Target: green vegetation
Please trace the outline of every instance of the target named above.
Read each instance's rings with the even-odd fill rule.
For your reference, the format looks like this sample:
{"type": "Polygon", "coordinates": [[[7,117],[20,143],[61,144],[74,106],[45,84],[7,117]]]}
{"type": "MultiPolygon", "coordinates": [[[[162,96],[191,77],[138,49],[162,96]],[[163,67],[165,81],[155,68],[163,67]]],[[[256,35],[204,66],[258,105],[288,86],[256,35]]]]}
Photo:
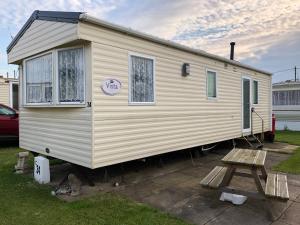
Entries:
{"type": "Polygon", "coordinates": [[[0,148],[0,225],[15,225],[19,224],[26,225],[48,225],[52,224],[59,225],[88,225],[92,224],[123,225],[129,224],[134,225],[141,225],[145,224],[150,225],[160,224],[182,225],[187,224],[182,221],[145,205],[134,202],[114,194],[102,194],[100,193],[95,196],[81,200],[72,202],[64,202],[50,195],[51,188],[47,185],[40,185],[34,182],[32,177],[24,175],[17,175],[13,173],[13,167],[16,162],[16,153],[21,149],[15,148],[0,148]]]}
{"type": "MultiPolygon", "coordinates": [[[[295,151],[287,160],[283,161],[277,165],[276,164],[273,168],[274,170],[289,173],[296,174],[300,174],[300,147],[295,150],[295,151]]],[[[300,132],[294,131],[277,131],[276,134],[276,141],[285,142],[291,144],[300,146],[300,132]]]]}
{"type": "Polygon", "coordinates": [[[275,139],[276,137],[276,141],[290,143],[288,144],[296,145],[300,146],[300,131],[277,131],[276,134],[275,139]]]}

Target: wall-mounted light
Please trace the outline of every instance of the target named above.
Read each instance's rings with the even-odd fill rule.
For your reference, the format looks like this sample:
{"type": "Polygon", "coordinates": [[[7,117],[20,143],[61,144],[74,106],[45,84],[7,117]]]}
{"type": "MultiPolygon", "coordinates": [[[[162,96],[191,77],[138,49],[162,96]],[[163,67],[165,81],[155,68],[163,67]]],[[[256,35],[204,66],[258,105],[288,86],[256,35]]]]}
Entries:
{"type": "Polygon", "coordinates": [[[182,76],[186,76],[190,75],[190,64],[188,63],[184,63],[182,67],[182,76]]]}

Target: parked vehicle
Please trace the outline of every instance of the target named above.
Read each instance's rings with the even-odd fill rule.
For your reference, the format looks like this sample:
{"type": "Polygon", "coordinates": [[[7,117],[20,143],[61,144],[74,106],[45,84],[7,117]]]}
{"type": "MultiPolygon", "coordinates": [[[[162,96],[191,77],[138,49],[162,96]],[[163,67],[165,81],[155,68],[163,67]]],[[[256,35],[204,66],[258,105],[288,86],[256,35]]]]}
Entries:
{"type": "Polygon", "coordinates": [[[18,139],[19,137],[19,117],[18,112],[11,108],[5,105],[1,104],[0,105],[0,140],[4,140],[2,141],[9,140],[18,139]]]}

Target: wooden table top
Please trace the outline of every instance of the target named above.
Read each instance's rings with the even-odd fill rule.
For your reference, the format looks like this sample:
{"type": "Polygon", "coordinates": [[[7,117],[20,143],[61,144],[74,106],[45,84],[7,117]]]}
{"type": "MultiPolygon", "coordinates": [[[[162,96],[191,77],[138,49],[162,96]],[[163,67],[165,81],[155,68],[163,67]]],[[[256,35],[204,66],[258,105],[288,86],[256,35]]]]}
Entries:
{"type": "Polygon", "coordinates": [[[266,157],[266,151],[260,150],[240,149],[234,149],[228,153],[221,161],[226,164],[244,165],[249,166],[261,167],[264,166],[266,157]]]}

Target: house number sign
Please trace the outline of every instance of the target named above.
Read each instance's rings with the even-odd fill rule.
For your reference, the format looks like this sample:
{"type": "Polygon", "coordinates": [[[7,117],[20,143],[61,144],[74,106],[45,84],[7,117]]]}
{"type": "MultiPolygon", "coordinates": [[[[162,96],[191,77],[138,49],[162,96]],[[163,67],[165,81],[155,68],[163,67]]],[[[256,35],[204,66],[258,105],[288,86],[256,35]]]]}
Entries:
{"type": "Polygon", "coordinates": [[[107,79],[103,81],[101,88],[103,92],[107,95],[111,95],[111,96],[115,95],[119,93],[121,89],[121,82],[115,79],[107,79]]]}

